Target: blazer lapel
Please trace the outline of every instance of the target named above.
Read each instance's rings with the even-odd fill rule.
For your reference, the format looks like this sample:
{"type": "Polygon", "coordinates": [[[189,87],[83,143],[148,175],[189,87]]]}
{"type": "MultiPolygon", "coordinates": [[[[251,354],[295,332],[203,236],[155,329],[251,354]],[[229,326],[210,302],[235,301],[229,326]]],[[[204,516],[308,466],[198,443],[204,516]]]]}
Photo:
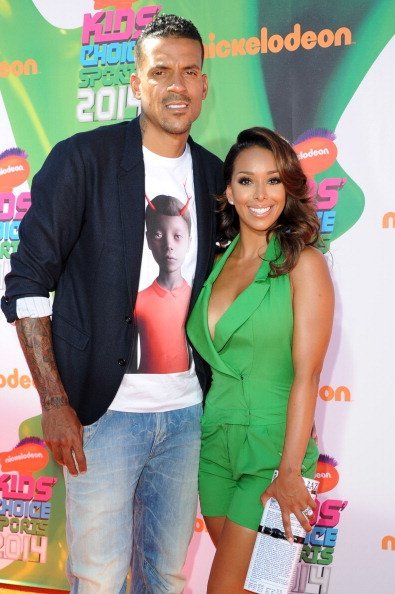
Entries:
{"type": "Polygon", "coordinates": [[[194,191],[195,195],[197,220],[197,232],[198,246],[196,268],[191,297],[190,310],[193,306],[204,281],[207,275],[214,256],[215,245],[214,228],[213,200],[210,195],[202,162],[198,149],[193,140],[189,137],[188,142],[190,146],[193,166],[194,191]]]}
{"type": "Polygon", "coordinates": [[[194,345],[198,347],[199,354],[207,361],[209,365],[218,371],[236,378],[240,379],[240,374],[222,360],[215,347],[208,328],[208,305],[211,294],[212,286],[224,266],[227,259],[233,250],[238,240],[238,235],[222,257],[218,260],[206,281],[198,297],[194,308],[189,318],[188,325],[188,334],[191,341],[194,345]]]}
{"type": "Polygon", "coordinates": [[[119,191],[118,191],[124,248],[125,264],[129,295],[132,307],[134,307],[133,297],[137,295],[144,239],[145,211],[145,200],[144,196],[145,176],[139,117],[130,122],[126,135],[124,151],[120,165],[121,169],[118,178],[119,191]]]}
{"type": "Polygon", "coordinates": [[[269,290],[270,284],[270,280],[266,279],[261,281],[256,280],[246,289],[239,296],[223,315],[216,325],[214,340],[214,346],[219,353],[222,350],[231,337],[250,317],[260,305],[269,290]]]}
{"type": "Polygon", "coordinates": [[[270,240],[263,260],[253,282],[243,291],[231,305],[217,322],[215,331],[214,342],[215,349],[219,352],[222,350],[233,334],[246,322],[261,304],[270,288],[271,278],[268,276],[270,272],[270,262],[276,259],[280,253],[275,235],[270,240]]]}

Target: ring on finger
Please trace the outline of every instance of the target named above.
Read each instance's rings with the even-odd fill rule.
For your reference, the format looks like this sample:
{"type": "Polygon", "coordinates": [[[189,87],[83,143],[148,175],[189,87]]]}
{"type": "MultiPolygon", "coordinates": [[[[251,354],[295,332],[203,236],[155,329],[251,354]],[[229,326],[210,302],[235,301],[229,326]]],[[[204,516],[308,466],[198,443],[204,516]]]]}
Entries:
{"type": "Polygon", "coordinates": [[[310,516],[313,515],[313,511],[311,507],[309,506],[308,506],[303,510],[302,509],[301,513],[306,516],[310,516]]]}

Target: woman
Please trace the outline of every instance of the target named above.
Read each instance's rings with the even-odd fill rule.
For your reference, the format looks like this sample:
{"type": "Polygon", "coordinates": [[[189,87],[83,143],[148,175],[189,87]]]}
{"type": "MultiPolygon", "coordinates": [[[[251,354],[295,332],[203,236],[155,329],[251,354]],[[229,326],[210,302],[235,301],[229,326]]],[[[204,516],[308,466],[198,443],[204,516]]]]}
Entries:
{"type": "Polygon", "coordinates": [[[268,129],[256,127],[241,132],[226,158],[224,168],[226,192],[219,200],[223,239],[233,239],[223,256],[219,259],[204,286],[189,320],[188,331],[191,342],[212,367],[212,386],[207,396],[202,424],[203,432],[199,478],[201,506],[209,533],[217,549],[208,584],[208,594],[232,594],[244,591],[243,586],[264,504],[271,497],[275,497],[281,508],[286,537],[291,541],[290,514],[294,513],[307,532],[311,529],[309,521],[316,506],[304,485],[302,476],[314,477],[318,449],[311,436],[319,378],[331,331],[333,312],[333,288],[324,256],[314,246],[319,238],[319,224],[313,205],[308,198],[306,180],[295,153],[287,141],[268,129]],[[274,469],[279,469],[278,477],[272,482],[274,469]]]}

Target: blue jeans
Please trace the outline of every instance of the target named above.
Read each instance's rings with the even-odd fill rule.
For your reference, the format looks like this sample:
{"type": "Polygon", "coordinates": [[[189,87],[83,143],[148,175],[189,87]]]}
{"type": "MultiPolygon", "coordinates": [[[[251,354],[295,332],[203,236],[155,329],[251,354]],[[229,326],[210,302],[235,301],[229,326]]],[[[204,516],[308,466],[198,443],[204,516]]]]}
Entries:
{"type": "Polygon", "coordinates": [[[123,594],[126,590],[126,577],[131,563],[132,567],[132,594],[182,593],[185,581],[182,571],[193,530],[197,503],[197,477],[200,442],[200,426],[201,404],[183,409],[159,413],[126,413],[109,410],[94,424],[84,427],[84,447],[88,469],[87,473],[74,477],[65,471],[66,491],[67,537],[69,550],[68,573],[72,594],[123,594]]]}

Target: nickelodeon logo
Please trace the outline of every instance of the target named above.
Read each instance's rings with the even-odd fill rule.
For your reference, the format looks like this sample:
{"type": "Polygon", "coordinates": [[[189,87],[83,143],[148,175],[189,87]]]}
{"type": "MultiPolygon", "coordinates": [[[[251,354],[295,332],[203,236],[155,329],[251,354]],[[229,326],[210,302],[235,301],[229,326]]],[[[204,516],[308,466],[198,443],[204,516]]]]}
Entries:
{"type": "Polygon", "coordinates": [[[322,128],[317,128],[308,130],[298,137],[293,146],[299,160],[304,173],[308,178],[312,178],[316,174],[328,169],[336,160],[337,156],[337,148],[334,142],[335,138],[335,134],[329,130],[322,128]]]}
{"type": "Polygon", "coordinates": [[[337,464],[335,459],[325,454],[321,454],[317,463],[316,473],[314,478],[319,481],[318,493],[323,493],[331,490],[338,484],[339,478],[339,474],[336,468],[337,464]]]}
{"type": "Polygon", "coordinates": [[[16,148],[11,148],[4,151],[0,154],[0,192],[5,193],[12,192],[13,188],[17,187],[27,180],[30,172],[30,168],[27,159],[28,155],[22,149],[15,147],[16,148]]]}
{"type": "Polygon", "coordinates": [[[351,402],[351,393],[348,387],[344,386],[340,386],[336,388],[326,385],[319,387],[318,395],[321,399],[326,402],[332,401],[341,402],[351,402]]]}
{"type": "Polygon", "coordinates": [[[346,27],[341,27],[335,31],[328,29],[323,29],[317,33],[310,30],[302,33],[301,25],[297,23],[293,26],[293,31],[284,36],[277,34],[270,35],[266,26],[261,28],[259,37],[242,38],[229,40],[222,39],[216,42],[216,34],[212,32],[208,36],[209,44],[204,44],[204,57],[208,59],[217,57],[222,58],[226,58],[230,56],[240,56],[273,53],[278,53],[285,49],[290,52],[300,49],[310,50],[318,46],[322,48],[328,48],[332,46],[352,45],[352,33],[350,29],[346,27]]]}
{"type": "Polygon", "coordinates": [[[4,452],[0,452],[0,464],[2,472],[9,472],[16,471],[25,474],[31,474],[46,467],[49,460],[49,454],[46,448],[45,442],[41,439],[37,437],[27,437],[22,440],[12,450],[4,452]]]}
{"type": "Polygon", "coordinates": [[[382,223],[382,227],[387,229],[390,228],[395,229],[395,212],[388,212],[383,216],[382,223]]]}
{"type": "Polygon", "coordinates": [[[11,75],[18,77],[25,75],[34,75],[38,73],[38,67],[37,62],[33,59],[28,59],[24,62],[20,61],[21,60],[16,60],[11,63],[4,61],[0,61],[0,77],[7,77],[11,75]]]}
{"type": "Polygon", "coordinates": [[[395,537],[387,535],[388,536],[383,537],[382,541],[381,542],[381,546],[382,550],[395,551],[395,537]]]}
{"type": "Polygon", "coordinates": [[[20,387],[24,389],[27,389],[31,387],[34,387],[34,383],[31,377],[27,375],[20,375],[18,368],[14,368],[13,373],[7,375],[0,374],[0,388],[6,388],[6,387],[10,388],[15,389],[20,387]]]}

